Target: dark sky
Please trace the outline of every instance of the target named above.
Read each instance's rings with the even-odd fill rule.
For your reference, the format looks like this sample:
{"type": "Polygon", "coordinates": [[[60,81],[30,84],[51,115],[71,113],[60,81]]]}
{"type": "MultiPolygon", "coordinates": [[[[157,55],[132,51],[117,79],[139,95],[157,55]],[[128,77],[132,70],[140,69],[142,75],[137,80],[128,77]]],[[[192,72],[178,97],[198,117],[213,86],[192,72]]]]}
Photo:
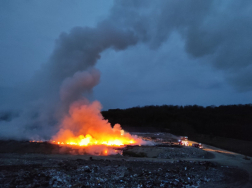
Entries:
{"type": "MultiPolygon", "coordinates": [[[[55,48],[55,41],[64,41],[64,35],[59,36],[63,32],[74,38],[79,31],[75,30],[70,34],[71,29],[77,26],[82,28],[99,28],[90,31],[91,34],[97,32],[96,36],[105,37],[108,41],[102,39],[104,47],[96,53],[101,57],[96,57],[97,63],[91,63],[101,72],[100,83],[94,87],[92,99],[99,100],[105,109],[114,108],[126,108],[135,106],[172,104],[173,105],[219,105],[252,103],[252,0],[222,0],[210,1],[194,0],[170,1],[166,0],[160,1],[137,0],[133,1],[91,0],[74,0],[70,1],[62,0],[47,0],[39,1],[25,0],[21,1],[7,0],[1,0],[0,5],[0,101],[2,108],[13,102],[13,97],[17,100],[22,100],[22,95],[16,96],[17,89],[34,79],[34,75],[44,69],[54,69],[47,66],[48,62],[56,60],[63,70],[66,64],[61,62],[59,55],[65,52],[60,58],[71,57],[66,55],[66,51],[57,52],[57,42],[55,48]],[[113,45],[105,45],[111,41],[113,45]]],[[[89,45],[96,42],[96,38],[83,37],[72,45],[81,45],[90,39],[89,45]]],[[[36,86],[48,91],[43,82],[37,82],[36,86]]],[[[79,69],[75,68],[71,73],[75,73],[79,69]]],[[[85,68],[79,66],[80,71],[85,68]]],[[[83,33],[89,33],[86,29],[83,33]]],[[[74,74],[68,74],[66,77],[74,74]]]]}

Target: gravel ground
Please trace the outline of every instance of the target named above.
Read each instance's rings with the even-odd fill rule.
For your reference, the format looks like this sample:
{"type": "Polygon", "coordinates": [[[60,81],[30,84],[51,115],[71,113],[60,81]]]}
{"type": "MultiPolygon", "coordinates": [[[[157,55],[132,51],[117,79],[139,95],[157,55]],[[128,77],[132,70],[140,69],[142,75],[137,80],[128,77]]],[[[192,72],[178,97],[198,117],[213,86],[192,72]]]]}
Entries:
{"type": "Polygon", "coordinates": [[[71,157],[70,155],[62,157],[53,157],[41,155],[32,156],[31,154],[26,155],[8,154],[1,154],[0,171],[0,187],[14,187],[18,188],[35,187],[73,187],[77,188],[82,187],[106,187],[110,188],[115,187],[185,187],[208,187],[226,185],[226,182],[236,177],[236,174],[240,174],[244,173],[235,168],[223,167],[215,163],[204,161],[183,161],[181,160],[157,162],[143,161],[133,158],[105,159],[100,158],[84,160],[77,156],[71,157]]]}
{"type": "Polygon", "coordinates": [[[183,147],[179,148],[175,147],[167,147],[162,149],[158,156],[158,158],[172,159],[177,158],[211,158],[213,157],[210,153],[198,148],[190,147],[183,147]]]}
{"type": "MultiPolygon", "coordinates": [[[[142,138],[157,143],[153,146],[129,146],[123,149],[123,156],[119,155],[111,156],[69,155],[71,148],[65,148],[62,155],[62,147],[45,142],[41,143],[34,143],[23,141],[0,141],[0,188],[11,187],[15,188],[38,187],[72,187],[76,188],[95,187],[103,187],[114,188],[123,187],[127,188],[168,187],[193,188],[197,187],[210,188],[222,188],[227,187],[231,188],[244,187],[250,181],[248,172],[231,166],[222,166],[215,161],[214,154],[194,147],[182,147],[172,143],[176,141],[177,137],[164,133],[149,134],[141,134],[142,138]]],[[[218,160],[222,161],[226,159],[232,160],[236,161],[234,157],[222,155],[218,160]]]]}
{"type": "Polygon", "coordinates": [[[173,146],[167,146],[165,147],[161,145],[162,146],[140,146],[142,147],[136,146],[129,146],[124,149],[124,155],[134,156],[134,153],[139,155],[140,156],[145,156],[151,158],[170,159],[179,159],[190,158],[209,159],[215,157],[210,153],[201,149],[193,147],[188,147],[175,145],[173,146]]]}

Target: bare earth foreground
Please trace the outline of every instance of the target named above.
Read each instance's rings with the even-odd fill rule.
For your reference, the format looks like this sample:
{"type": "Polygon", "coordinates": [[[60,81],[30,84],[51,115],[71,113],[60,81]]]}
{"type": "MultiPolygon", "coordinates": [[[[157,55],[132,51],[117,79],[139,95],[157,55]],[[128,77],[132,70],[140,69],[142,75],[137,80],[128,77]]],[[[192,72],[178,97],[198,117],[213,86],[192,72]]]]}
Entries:
{"type": "Polygon", "coordinates": [[[196,187],[204,187],[208,188],[215,187],[252,187],[252,161],[250,157],[245,157],[241,155],[205,145],[203,150],[191,147],[182,147],[175,144],[176,137],[167,133],[137,133],[145,139],[155,141],[156,145],[152,146],[131,146],[124,148],[123,155],[103,156],[77,155],[66,154],[70,150],[64,150],[65,154],[61,154],[63,149],[59,146],[46,143],[37,143],[10,141],[0,141],[0,187],[99,187],[196,187]]]}

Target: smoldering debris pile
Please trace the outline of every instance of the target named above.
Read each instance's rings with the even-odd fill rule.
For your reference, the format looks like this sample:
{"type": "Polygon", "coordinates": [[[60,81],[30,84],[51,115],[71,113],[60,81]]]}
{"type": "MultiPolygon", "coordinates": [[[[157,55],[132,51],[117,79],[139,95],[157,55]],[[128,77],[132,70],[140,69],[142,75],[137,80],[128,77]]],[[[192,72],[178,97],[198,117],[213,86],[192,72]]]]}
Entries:
{"type": "Polygon", "coordinates": [[[115,160],[102,159],[98,160],[90,160],[76,159],[72,160],[59,158],[47,158],[39,157],[16,159],[21,156],[16,155],[12,161],[10,156],[9,154],[7,159],[0,163],[0,187],[75,187],[110,187],[165,187],[196,187],[200,185],[212,185],[225,183],[225,178],[232,179],[229,174],[228,178],[225,172],[232,170],[227,167],[222,167],[214,163],[203,161],[199,162],[191,161],[158,162],[115,160]]]}

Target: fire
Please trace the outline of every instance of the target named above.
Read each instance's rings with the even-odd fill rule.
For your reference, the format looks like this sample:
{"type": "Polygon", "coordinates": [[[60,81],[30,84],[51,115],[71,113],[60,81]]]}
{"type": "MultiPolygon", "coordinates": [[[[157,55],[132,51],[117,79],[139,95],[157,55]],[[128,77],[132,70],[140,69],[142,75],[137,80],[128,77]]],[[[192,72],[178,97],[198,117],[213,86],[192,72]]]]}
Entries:
{"type": "Polygon", "coordinates": [[[64,142],[60,142],[52,141],[52,143],[56,143],[60,145],[69,145],[84,146],[101,145],[112,146],[116,146],[118,147],[126,145],[131,145],[137,142],[135,141],[137,140],[125,138],[124,137],[118,138],[114,138],[109,136],[108,135],[107,140],[98,140],[92,137],[91,135],[87,134],[86,136],[80,135],[79,137],[73,138],[75,137],[66,138],[66,141],[64,142]]]}
{"type": "Polygon", "coordinates": [[[103,155],[107,155],[117,153],[115,149],[110,148],[116,147],[118,148],[127,145],[139,145],[144,143],[143,140],[124,131],[119,124],[115,124],[113,128],[108,121],[103,118],[100,112],[101,106],[99,102],[95,101],[92,103],[87,102],[87,100],[82,100],[74,103],[70,106],[69,114],[63,117],[60,126],[59,124],[60,129],[58,133],[52,138],[52,143],[62,145],[73,146],[77,146],[87,150],[94,149],[96,154],[103,155]],[[102,146],[104,147],[97,147],[102,146]]]}

